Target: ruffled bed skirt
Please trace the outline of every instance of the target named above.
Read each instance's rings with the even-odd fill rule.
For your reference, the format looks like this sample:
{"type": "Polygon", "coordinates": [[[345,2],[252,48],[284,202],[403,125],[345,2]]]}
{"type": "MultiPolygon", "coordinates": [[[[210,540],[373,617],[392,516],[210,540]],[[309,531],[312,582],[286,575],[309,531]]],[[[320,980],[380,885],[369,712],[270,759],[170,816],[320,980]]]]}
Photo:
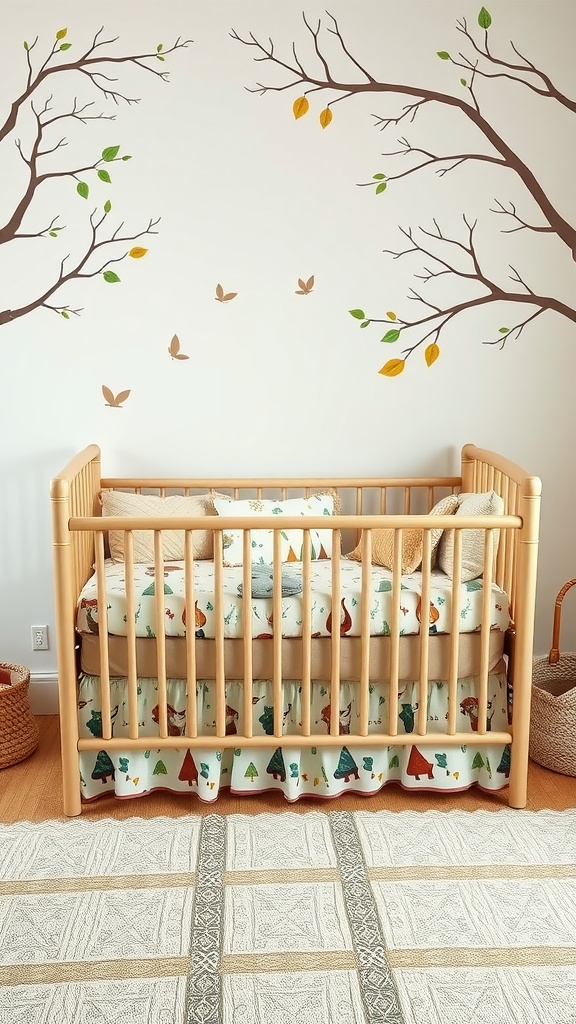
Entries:
{"type": "MultiPolygon", "coordinates": [[[[346,736],[357,731],[359,716],[359,685],[345,681],[340,688],[340,723],[341,743],[331,748],[290,746],[250,749],[159,749],[153,745],[158,732],[158,685],[155,679],[138,680],[138,717],[141,735],[150,737],[150,749],[106,752],[104,742],[101,751],[79,752],[80,785],[83,798],[89,801],[112,791],[118,797],[141,796],[159,789],[198,795],[202,801],[215,802],[222,787],[239,794],[279,790],[291,803],[304,796],[330,798],[349,792],[372,795],[389,782],[398,782],[407,789],[457,792],[476,784],[487,790],[499,790],[507,784],[511,751],[501,744],[483,745],[476,744],[478,679],[466,678],[458,681],[457,731],[470,733],[470,741],[464,746],[447,747],[439,736],[437,745],[376,747],[368,737],[362,746],[346,746],[346,736]]],[[[81,737],[102,736],[99,678],[82,674],[79,683],[79,728],[81,737]]],[[[508,692],[504,662],[488,676],[488,728],[498,732],[508,730],[508,692]]],[[[272,680],[254,682],[252,716],[253,734],[273,734],[272,680]]],[[[428,684],[427,723],[428,733],[445,732],[448,709],[448,686],[444,680],[428,684]]],[[[167,683],[169,735],[182,735],[186,727],[186,681],[171,678],[167,683]]],[[[301,683],[296,681],[283,681],[283,731],[285,735],[298,734],[301,711],[301,683]]],[[[215,682],[200,680],[197,685],[197,712],[201,734],[215,735],[215,682]]],[[[413,733],[418,711],[418,683],[400,684],[398,733],[413,733]]],[[[229,736],[243,732],[243,683],[226,681],[226,731],[229,736]]],[[[388,721],[388,683],[370,685],[369,734],[382,733],[388,721]]],[[[110,686],[114,737],[127,736],[127,679],[113,679],[110,686]]],[[[330,711],[329,683],[312,682],[312,729],[329,731],[330,711]]]]}

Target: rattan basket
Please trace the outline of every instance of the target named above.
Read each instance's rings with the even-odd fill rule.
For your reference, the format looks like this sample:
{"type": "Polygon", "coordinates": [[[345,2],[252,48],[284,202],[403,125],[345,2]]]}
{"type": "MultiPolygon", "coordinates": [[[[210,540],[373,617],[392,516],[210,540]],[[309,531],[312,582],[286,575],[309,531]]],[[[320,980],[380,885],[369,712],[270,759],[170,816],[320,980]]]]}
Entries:
{"type": "Polygon", "coordinates": [[[38,724],[32,714],[29,701],[29,692],[30,671],[23,666],[15,664],[0,663],[0,770],[18,762],[29,756],[37,748],[39,736],[38,724]]]}
{"type": "Polygon", "coordinates": [[[564,585],[556,598],[553,628],[552,646],[548,658],[534,659],[532,683],[532,702],[529,755],[532,759],[545,767],[565,775],[576,776],[576,653],[560,653],[559,646],[562,601],[565,595],[576,583],[574,579],[564,585]]]}

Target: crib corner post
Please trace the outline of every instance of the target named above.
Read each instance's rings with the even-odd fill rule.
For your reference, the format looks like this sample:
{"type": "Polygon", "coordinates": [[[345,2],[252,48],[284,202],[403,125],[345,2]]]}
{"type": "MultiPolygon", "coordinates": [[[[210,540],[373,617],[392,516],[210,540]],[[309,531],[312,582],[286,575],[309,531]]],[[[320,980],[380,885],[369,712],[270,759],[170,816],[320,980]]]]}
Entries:
{"type": "Polygon", "coordinates": [[[60,735],[63,792],[63,811],[66,816],[75,816],[81,814],[78,756],[78,734],[74,622],[75,602],[73,587],[73,570],[68,520],[70,514],[68,482],[62,479],[52,481],[51,494],[55,599],[55,620],[57,641],[60,735]]]}
{"type": "Polygon", "coordinates": [[[526,806],[527,797],[533,650],[538,548],[541,484],[538,478],[528,477],[524,482],[519,496],[518,513],[522,519],[522,526],[518,537],[517,572],[515,584],[515,609],[514,622],[515,634],[512,682],[513,703],[512,716],[512,744],[509,783],[509,803],[511,807],[522,808],[526,806]]]}
{"type": "Polygon", "coordinates": [[[474,447],[470,444],[466,444],[462,449],[461,454],[461,467],[462,493],[468,493],[473,492],[475,488],[474,483],[474,469],[475,461],[472,452],[474,447]]]}

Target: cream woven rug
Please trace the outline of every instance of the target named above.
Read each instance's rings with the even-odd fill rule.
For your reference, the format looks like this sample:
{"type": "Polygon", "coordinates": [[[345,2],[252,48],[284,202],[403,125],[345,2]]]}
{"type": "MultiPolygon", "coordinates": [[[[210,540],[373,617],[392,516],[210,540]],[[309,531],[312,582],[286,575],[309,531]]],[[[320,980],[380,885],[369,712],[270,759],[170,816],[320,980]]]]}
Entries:
{"type": "Polygon", "coordinates": [[[576,811],[502,812],[349,812],[114,820],[25,823],[0,827],[0,1024],[537,1024],[576,1024],[576,811]]]}

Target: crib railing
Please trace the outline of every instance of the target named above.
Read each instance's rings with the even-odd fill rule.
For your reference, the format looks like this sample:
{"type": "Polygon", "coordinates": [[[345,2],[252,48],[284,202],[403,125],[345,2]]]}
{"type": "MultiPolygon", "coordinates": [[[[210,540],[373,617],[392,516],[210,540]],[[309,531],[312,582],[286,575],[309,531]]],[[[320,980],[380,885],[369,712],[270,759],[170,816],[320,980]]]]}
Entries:
{"type": "Polygon", "coordinates": [[[76,458],[52,485],[61,726],[65,814],[80,814],[77,750],[146,749],[151,737],[141,735],[138,723],[133,531],[153,528],[158,696],[158,748],[206,748],[278,746],[333,746],[341,743],[339,722],[342,648],[354,639],[340,634],[341,579],[339,558],[331,560],[331,610],[333,627],[330,638],[330,717],[328,734],[315,732],[311,720],[312,649],[311,622],[311,530],[332,528],[333,551],[340,551],[342,534],[351,529],[362,539],[361,610],[359,678],[360,713],[358,727],[346,735],[347,746],[366,743],[373,640],[370,636],[370,593],[372,529],[384,527],[394,529],[390,635],[388,641],[389,714],[385,733],[370,734],[371,747],[413,743],[457,746],[469,742],[470,734],[457,731],[462,530],[481,530],[485,536],[477,730],[475,743],[513,744],[509,802],[522,807],[526,799],[526,772],[540,483],[500,457],[468,446],[463,451],[463,477],[379,480],[163,480],[99,479],[99,452],[94,446],[76,458]],[[257,528],[274,531],[272,639],[255,641],[251,633],[251,532],[255,527],[254,518],[210,517],[194,518],[104,518],[94,514],[99,488],[110,487],[163,493],[230,489],[236,498],[252,488],[258,498],[276,487],[284,498],[296,487],[311,493],[324,487],[353,493],[354,511],[327,518],[282,517],[282,530],[303,529],[301,674],[303,719],[298,734],[283,735],[282,681],[283,675],[281,530],[276,516],[258,518],[257,528]],[[422,610],[431,606],[431,528],[454,530],[454,570],[449,641],[448,712],[445,734],[427,732],[430,637],[425,627],[419,633],[419,705],[413,734],[398,734],[401,623],[400,602],[403,530],[420,529],[423,535],[422,610]],[[192,623],[186,631],[187,715],[184,736],[169,736],[168,718],[162,530],[185,531],[185,605],[190,611],[195,608],[193,530],[212,530],[214,539],[215,639],[197,639],[192,623]],[[127,619],[127,678],[129,737],[113,738],[110,699],[109,644],[104,573],[107,530],[124,530],[127,619]],[[98,592],[102,737],[78,739],[74,621],[77,596],[96,565],[98,592]],[[243,732],[226,736],[226,657],[223,608],[224,532],[243,530],[243,732]],[[506,589],[513,609],[516,643],[514,662],[514,716],[511,731],[489,732],[488,703],[492,580],[506,589]],[[505,500],[503,516],[477,517],[428,516],[409,512],[419,501],[432,506],[440,489],[497,490],[505,500]],[[252,711],[254,642],[272,644],[273,730],[271,735],[252,734],[252,711]],[[213,644],[216,698],[215,735],[199,735],[196,702],[198,645],[213,644]],[[377,509],[369,515],[364,512],[368,490],[377,493],[377,509]],[[381,511],[397,505],[398,495],[403,506],[398,514],[381,511]]]}

